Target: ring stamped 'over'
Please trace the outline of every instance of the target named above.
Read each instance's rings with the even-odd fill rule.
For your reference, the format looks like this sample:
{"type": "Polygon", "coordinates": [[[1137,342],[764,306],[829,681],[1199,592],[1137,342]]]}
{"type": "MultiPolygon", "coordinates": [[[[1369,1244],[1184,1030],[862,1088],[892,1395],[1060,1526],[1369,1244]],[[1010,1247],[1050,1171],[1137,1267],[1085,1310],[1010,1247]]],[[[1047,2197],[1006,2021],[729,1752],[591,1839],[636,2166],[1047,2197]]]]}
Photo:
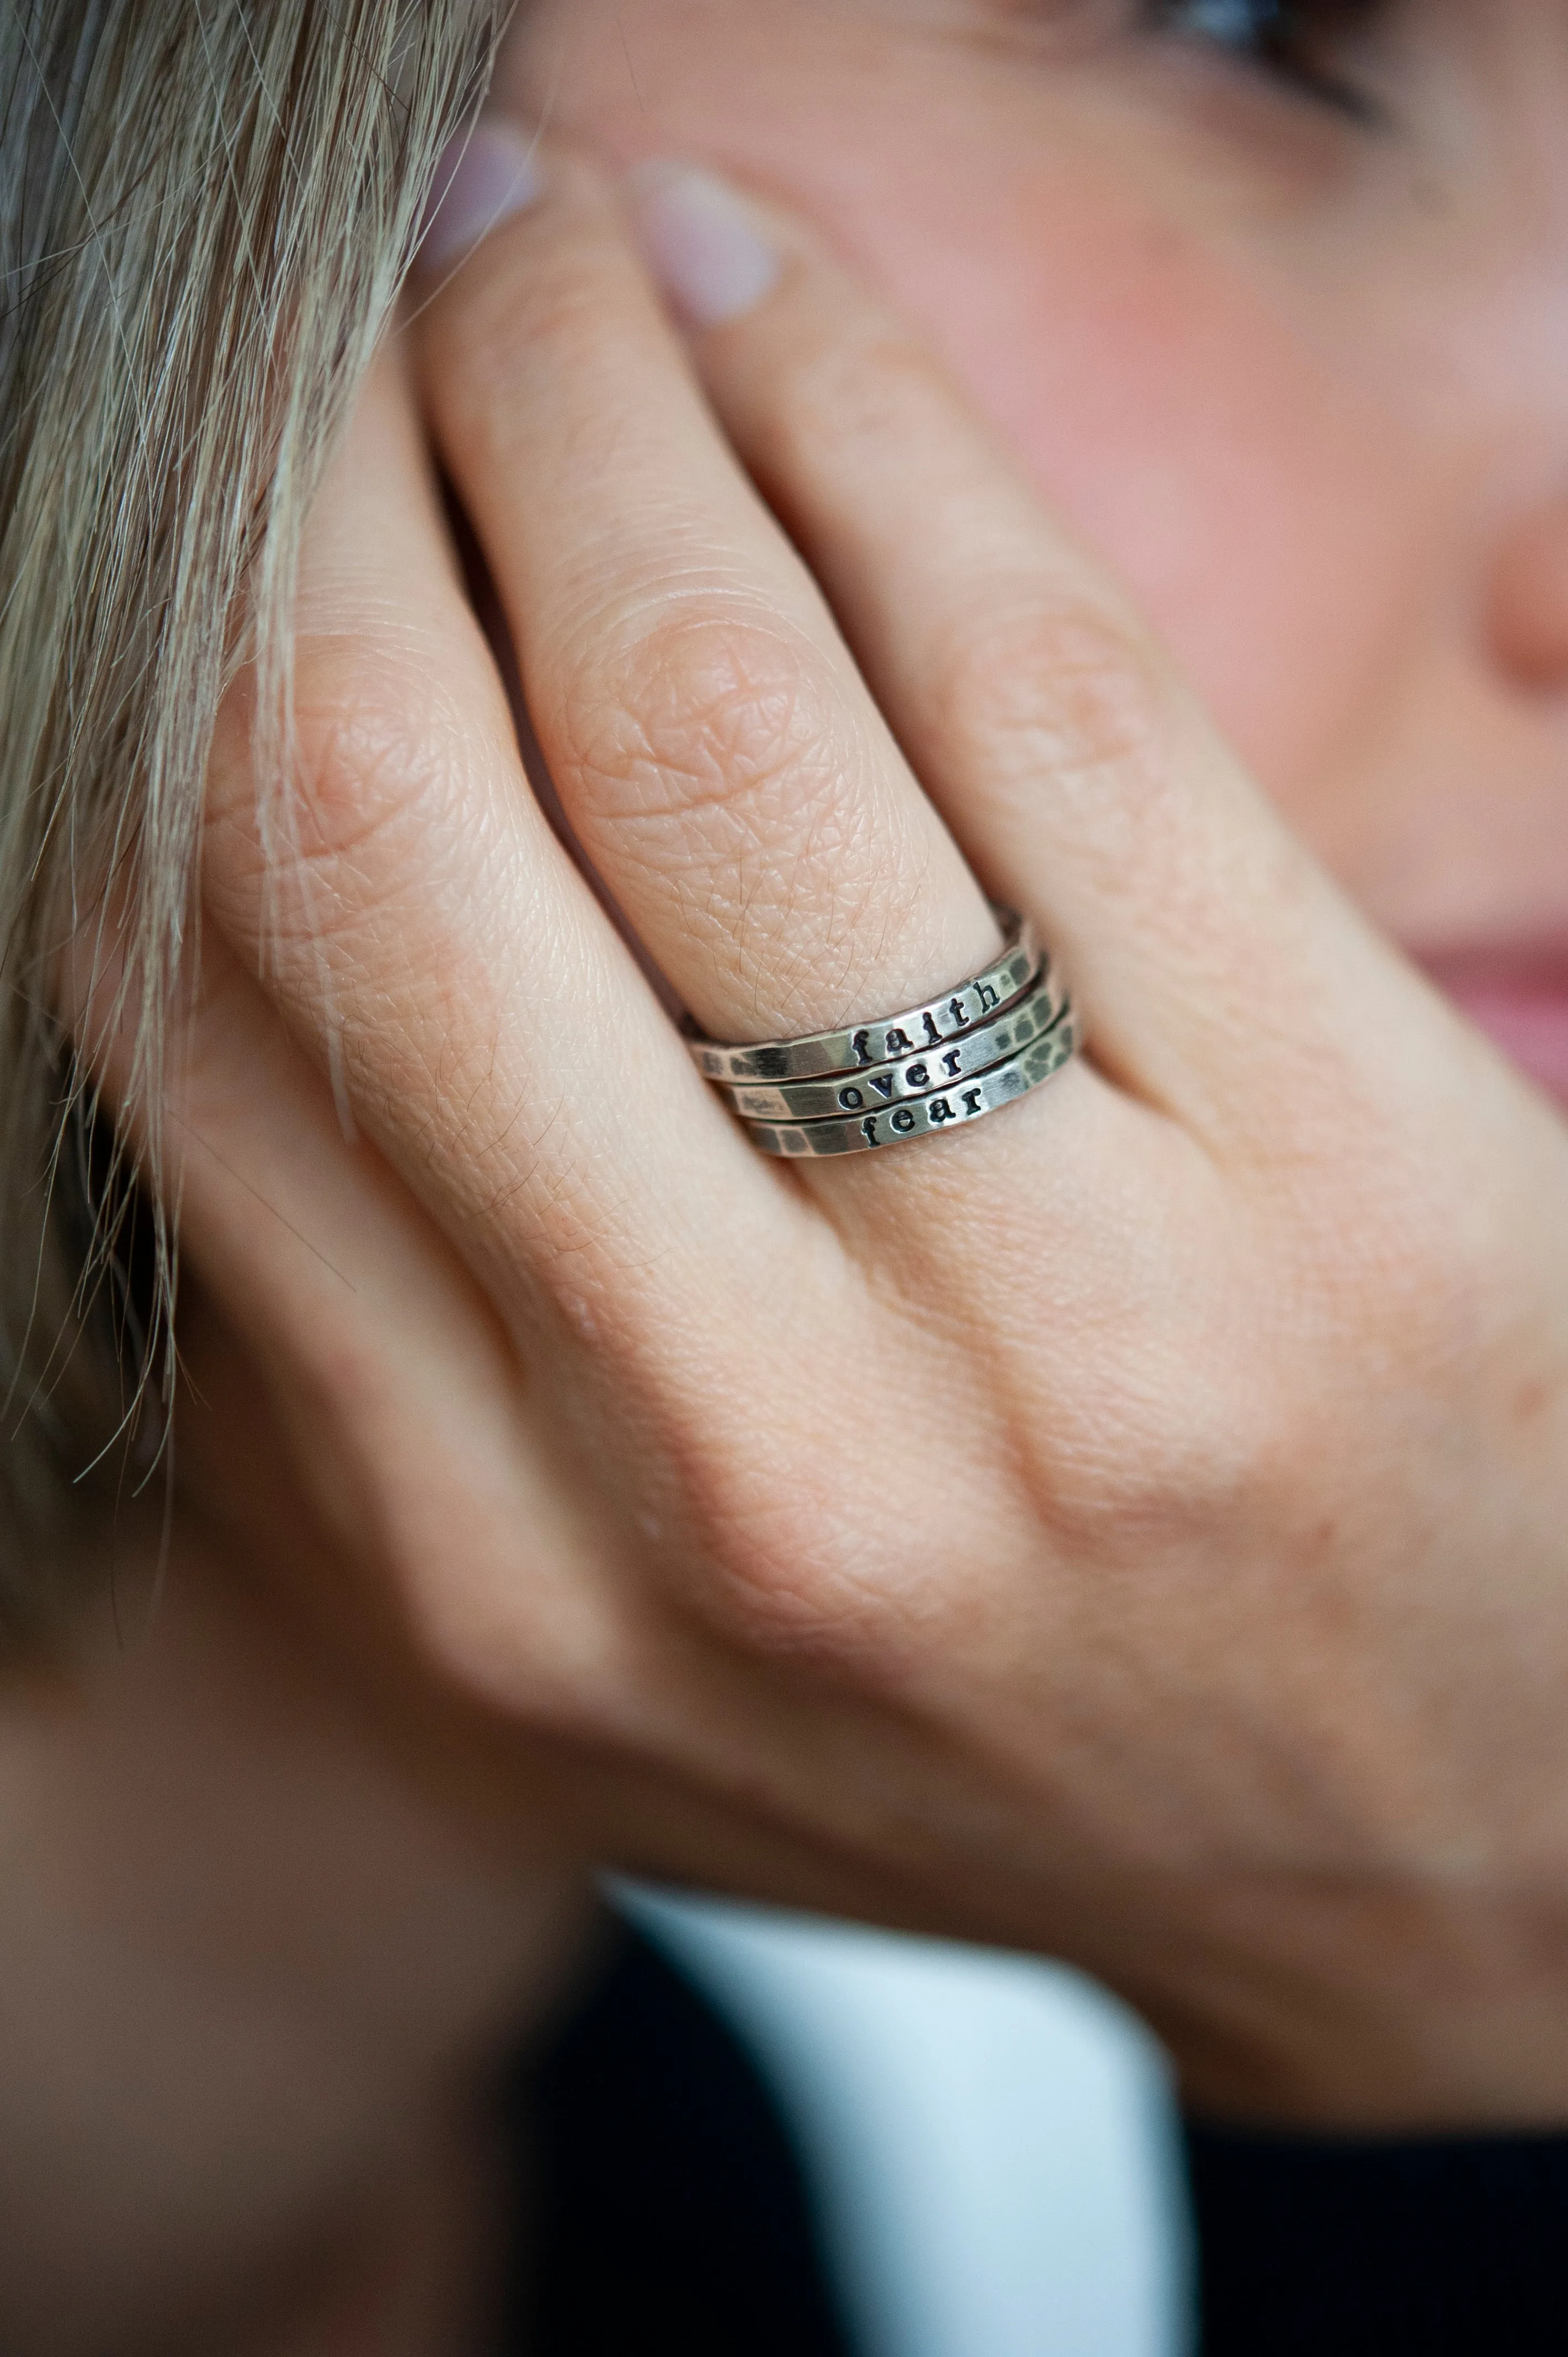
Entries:
{"type": "Polygon", "coordinates": [[[863,1153],[916,1137],[956,1129],[1018,1100],[1053,1077],[1071,1060],[1079,1046],[1078,1025],[1069,1004],[1048,1030],[1021,1054],[1010,1058],[972,1080],[863,1115],[794,1124],[750,1125],[746,1134],[754,1146],[771,1157],[797,1158],[863,1153]]]}

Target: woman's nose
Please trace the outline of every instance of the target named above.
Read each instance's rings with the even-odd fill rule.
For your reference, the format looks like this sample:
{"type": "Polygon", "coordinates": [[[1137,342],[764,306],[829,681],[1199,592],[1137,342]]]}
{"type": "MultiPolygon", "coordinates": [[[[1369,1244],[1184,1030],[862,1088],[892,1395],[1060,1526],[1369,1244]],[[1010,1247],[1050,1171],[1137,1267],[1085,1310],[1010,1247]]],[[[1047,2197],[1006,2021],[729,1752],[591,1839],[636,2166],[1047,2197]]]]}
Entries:
{"type": "Polygon", "coordinates": [[[1520,683],[1543,692],[1568,684],[1568,487],[1535,505],[1513,525],[1498,552],[1491,586],[1489,619],[1494,652],[1501,666],[1520,683]]]}

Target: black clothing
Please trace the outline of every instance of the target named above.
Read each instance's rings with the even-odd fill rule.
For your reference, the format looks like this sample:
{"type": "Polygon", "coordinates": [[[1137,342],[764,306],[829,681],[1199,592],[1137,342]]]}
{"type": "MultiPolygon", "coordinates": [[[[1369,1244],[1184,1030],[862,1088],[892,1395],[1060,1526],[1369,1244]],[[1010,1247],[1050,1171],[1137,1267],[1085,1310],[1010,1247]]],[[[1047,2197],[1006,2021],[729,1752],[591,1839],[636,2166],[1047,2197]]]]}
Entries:
{"type": "MultiPolygon", "coordinates": [[[[780,2112],[757,2064],[709,2000],[650,1943],[629,1932],[544,2061],[510,2091],[521,2160],[542,2205],[529,2262],[521,2264],[510,2338],[501,2346],[541,2357],[852,2357],[856,2343],[838,2313],[800,2165],[780,2112]]],[[[1185,2136],[1196,2235],[1203,2357],[1568,2357],[1568,2136],[1376,2141],[1246,2134],[1192,2122],[1185,2136]]]]}
{"type": "Polygon", "coordinates": [[[522,2260],[510,2342],[541,2357],[853,2357],[829,2285],[800,2168],[785,2122],[754,2061],[709,2001],[651,1944],[628,1932],[605,1975],[591,1988],[537,2074],[520,2089],[520,2124],[531,2145],[539,2210],[532,2263],[522,2260]]]}
{"type": "Polygon", "coordinates": [[[1189,2122],[1186,2144],[1198,2248],[1203,2357],[1548,2357],[1568,2353],[1568,2137],[1552,2135],[1397,2140],[1317,2138],[1243,2134],[1189,2122]]]}

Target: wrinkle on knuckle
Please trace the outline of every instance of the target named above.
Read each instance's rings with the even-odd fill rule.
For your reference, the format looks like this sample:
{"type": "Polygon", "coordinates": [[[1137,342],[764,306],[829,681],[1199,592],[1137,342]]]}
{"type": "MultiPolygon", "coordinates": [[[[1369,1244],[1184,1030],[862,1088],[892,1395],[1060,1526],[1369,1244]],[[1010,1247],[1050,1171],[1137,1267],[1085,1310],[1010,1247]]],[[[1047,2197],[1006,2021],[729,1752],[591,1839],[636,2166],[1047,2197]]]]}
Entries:
{"type": "Polygon", "coordinates": [[[725,833],[759,834],[773,841],[787,811],[801,813],[790,833],[833,823],[843,802],[842,718],[814,658],[781,626],[747,618],[677,615],[639,630],[607,667],[601,658],[579,666],[561,705],[561,725],[570,760],[603,816],[669,828],[678,839],[703,820],[720,822],[725,833]]]}
{"type": "Polygon", "coordinates": [[[517,438],[518,388],[524,375],[542,366],[553,372],[568,371],[575,382],[590,379],[617,356],[616,323],[607,306],[603,283],[572,243],[556,248],[530,246],[525,265],[480,274],[467,285],[442,335],[450,348],[435,379],[440,404],[453,426],[482,450],[507,449],[517,438]]]}
{"type": "Polygon", "coordinates": [[[887,1652],[894,1626],[904,1619],[897,1601],[897,1584],[874,1531],[856,1523],[829,1533],[817,1516],[787,1510],[777,1499],[763,1506],[753,1501],[746,1512],[727,1522],[724,1546],[707,1553],[697,1608],[703,1619],[755,1658],[786,1657],[822,1668],[866,1671],[887,1652]]]}
{"type": "Polygon", "coordinates": [[[267,931],[275,946],[340,927],[381,924],[416,891],[429,898],[464,832],[456,816],[480,758],[471,724],[429,664],[406,650],[355,639],[314,643],[302,649],[296,663],[287,736],[288,782],[272,801],[258,797],[249,816],[248,866],[267,893],[267,931]]]}
{"type": "Polygon", "coordinates": [[[764,1660],[784,1657],[845,1674],[857,1683],[875,1683],[881,1667],[903,1652],[909,1615],[908,1539],[897,1516],[879,1505],[856,1454],[822,1437],[819,1421],[815,1444],[807,1450],[791,1439],[758,1442],[754,1429],[697,1433],[680,1457],[679,1484],[692,1541],[682,1587],[687,1608],[701,1623],[746,1655],[764,1660]]]}
{"type": "Polygon", "coordinates": [[[1101,780],[1111,771],[1120,780],[1165,774],[1174,703],[1166,667],[1134,624],[1106,601],[1068,593],[1040,593],[988,607],[969,628],[955,631],[938,683],[939,705],[966,737],[1019,744],[1062,779],[1101,780]]]}
{"type": "Polygon", "coordinates": [[[417,812],[459,765],[463,748],[456,717],[435,681],[391,651],[360,647],[313,656],[299,668],[293,718],[296,795],[309,830],[303,842],[308,855],[326,859],[352,855],[385,828],[417,812]]]}
{"type": "Polygon", "coordinates": [[[908,439],[911,424],[931,411],[950,412],[955,404],[951,389],[934,356],[896,322],[881,321],[847,339],[833,331],[792,350],[771,412],[776,437],[782,449],[812,457],[828,449],[851,457],[859,449],[879,455],[908,439]]]}
{"type": "Polygon", "coordinates": [[[1155,1565],[1174,1548],[1213,1544],[1216,1534],[1282,1526],[1291,1501],[1307,1483],[1313,1461],[1311,1390],[1283,1376],[1262,1350],[1238,1364],[1232,1352],[1196,1341],[1187,1352],[1156,1351],[1118,1366],[1109,1354],[1066,1415],[1057,1418],[1045,1447],[1031,1446],[1032,1479],[1042,1524],[1053,1531],[1067,1557],[1086,1563],[1155,1565]]]}

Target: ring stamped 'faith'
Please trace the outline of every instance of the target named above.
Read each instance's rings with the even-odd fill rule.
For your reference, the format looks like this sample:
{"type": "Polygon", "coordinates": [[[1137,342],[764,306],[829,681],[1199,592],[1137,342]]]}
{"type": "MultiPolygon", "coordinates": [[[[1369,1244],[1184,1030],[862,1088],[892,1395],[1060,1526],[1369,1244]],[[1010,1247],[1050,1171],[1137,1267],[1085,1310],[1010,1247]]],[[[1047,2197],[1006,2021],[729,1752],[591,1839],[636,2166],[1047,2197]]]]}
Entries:
{"type": "Polygon", "coordinates": [[[688,1050],[706,1078],[724,1084],[798,1082],[868,1070],[918,1055],[922,1049],[936,1049],[1004,1008],[1036,978],[1042,959],[1031,927],[1015,912],[997,909],[1004,929],[1004,949],[986,970],[922,1006],[843,1030],[750,1045],[717,1043],[688,1033],[688,1050]]]}
{"type": "Polygon", "coordinates": [[[814,1122],[865,1114],[948,1089],[984,1072],[1006,1058],[1018,1055],[1057,1023],[1067,1005],[1065,987],[1047,965],[1026,996],[948,1046],[929,1047],[918,1056],[818,1081],[770,1086],[729,1086],[722,1089],[737,1112],[750,1122],[814,1122]]]}

